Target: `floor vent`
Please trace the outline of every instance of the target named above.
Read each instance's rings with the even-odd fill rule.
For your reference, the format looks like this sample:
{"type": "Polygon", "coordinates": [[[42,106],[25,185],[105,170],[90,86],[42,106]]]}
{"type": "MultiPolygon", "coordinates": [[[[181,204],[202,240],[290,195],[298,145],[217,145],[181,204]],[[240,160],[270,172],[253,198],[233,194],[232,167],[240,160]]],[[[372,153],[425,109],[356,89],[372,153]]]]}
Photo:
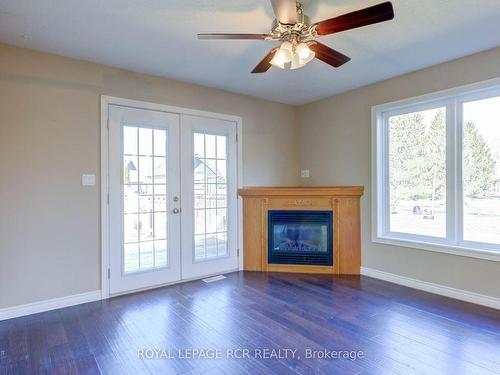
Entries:
{"type": "Polygon", "coordinates": [[[203,279],[202,280],[203,282],[208,283],[209,283],[221,280],[226,279],[226,277],[222,275],[218,275],[216,276],[211,277],[203,279]]]}

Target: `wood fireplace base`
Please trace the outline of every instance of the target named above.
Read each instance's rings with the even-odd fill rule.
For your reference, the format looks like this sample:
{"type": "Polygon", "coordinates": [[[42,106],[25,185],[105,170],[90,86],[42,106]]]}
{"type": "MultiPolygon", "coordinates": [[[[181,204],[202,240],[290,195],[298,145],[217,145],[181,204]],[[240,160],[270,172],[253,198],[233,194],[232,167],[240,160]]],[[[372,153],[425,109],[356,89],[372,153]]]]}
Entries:
{"type": "Polygon", "coordinates": [[[360,248],[360,201],[364,188],[356,185],[356,187],[248,187],[240,189],[238,193],[243,199],[243,246],[244,270],[268,272],[290,272],[344,274],[359,275],[361,259],[360,248]],[[333,212],[333,266],[298,265],[282,264],[268,264],[268,210],[325,210],[333,212]]]}

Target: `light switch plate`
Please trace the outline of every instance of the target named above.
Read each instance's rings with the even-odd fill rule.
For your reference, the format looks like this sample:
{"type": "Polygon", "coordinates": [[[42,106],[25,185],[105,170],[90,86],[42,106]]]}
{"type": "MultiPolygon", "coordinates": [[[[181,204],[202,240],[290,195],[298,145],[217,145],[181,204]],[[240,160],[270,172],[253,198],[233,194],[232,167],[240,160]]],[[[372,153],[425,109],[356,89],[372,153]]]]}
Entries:
{"type": "Polygon", "coordinates": [[[82,174],[82,186],[95,186],[95,175],[93,174],[82,174]]]}
{"type": "Polygon", "coordinates": [[[301,170],[301,178],[309,178],[310,176],[309,169],[305,169],[307,170],[301,170]]]}

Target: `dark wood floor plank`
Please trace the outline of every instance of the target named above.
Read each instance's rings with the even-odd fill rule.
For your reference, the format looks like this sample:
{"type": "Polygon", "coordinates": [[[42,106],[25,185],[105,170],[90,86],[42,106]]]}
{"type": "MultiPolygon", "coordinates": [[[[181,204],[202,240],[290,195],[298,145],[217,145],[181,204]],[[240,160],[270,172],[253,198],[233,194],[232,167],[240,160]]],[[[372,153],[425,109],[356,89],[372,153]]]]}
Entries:
{"type": "MultiPolygon", "coordinates": [[[[223,338],[223,342],[211,342],[217,347],[221,347],[225,349],[238,348],[275,347],[272,342],[259,335],[251,326],[242,321],[242,317],[237,314],[244,311],[231,309],[235,301],[231,297],[231,302],[227,303],[227,298],[220,298],[220,293],[212,294],[210,290],[211,286],[207,286],[204,292],[197,301],[197,306],[194,307],[188,304],[179,306],[179,318],[188,322],[189,327],[197,327],[199,332],[210,332],[208,340],[217,333],[219,338],[223,338]],[[242,325],[246,326],[244,330],[239,329],[242,325]],[[206,311],[210,311],[209,315],[206,311]]],[[[299,362],[295,363],[289,362],[285,364],[271,360],[264,362],[259,361],[254,358],[250,358],[246,363],[251,363],[259,373],[266,370],[271,372],[282,371],[288,373],[312,373],[312,369],[299,362]]],[[[184,287],[182,292],[184,296],[191,296],[184,287]]],[[[223,365],[219,364],[217,368],[221,369],[227,367],[227,363],[223,365]]],[[[199,292],[199,288],[195,288],[194,292],[199,292]]],[[[230,288],[226,288],[226,292],[230,292],[230,288]]]]}
{"type": "Polygon", "coordinates": [[[354,374],[358,375],[381,374],[500,374],[500,315],[498,311],[365,277],[239,272],[227,275],[227,279],[209,284],[195,281],[11,320],[0,322],[0,374],[232,374],[354,374]],[[145,349],[218,349],[225,354],[226,349],[245,348],[250,350],[296,348],[301,358],[261,359],[252,357],[245,359],[215,359],[191,358],[149,359],[140,357],[139,352],[145,349]],[[354,361],[343,359],[306,359],[303,354],[306,349],[325,349],[362,350],[365,357],[354,361]]]}
{"type": "MultiPolygon", "coordinates": [[[[231,347],[236,348],[246,348],[250,349],[263,348],[285,348],[286,344],[290,342],[290,334],[287,338],[289,341],[280,340],[284,333],[274,329],[271,337],[261,334],[267,327],[261,325],[261,322],[251,319],[241,308],[230,306],[221,307],[220,311],[223,315],[223,319],[222,323],[218,313],[219,319],[213,314],[208,315],[203,313],[203,311],[199,311],[198,318],[204,320],[211,328],[232,339],[231,347]],[[240,329],[241,325],[245,327],[245,330],[240,329]]],[[[260,366],[271,367],[267,369],[277,371],[280,367],[282,371],[287,373],[308,374],[314,373],[314,368],[296,359],[289,360],[282,364],[277,361],[270,360],[261,362],[252,358],[260,366]]]]}

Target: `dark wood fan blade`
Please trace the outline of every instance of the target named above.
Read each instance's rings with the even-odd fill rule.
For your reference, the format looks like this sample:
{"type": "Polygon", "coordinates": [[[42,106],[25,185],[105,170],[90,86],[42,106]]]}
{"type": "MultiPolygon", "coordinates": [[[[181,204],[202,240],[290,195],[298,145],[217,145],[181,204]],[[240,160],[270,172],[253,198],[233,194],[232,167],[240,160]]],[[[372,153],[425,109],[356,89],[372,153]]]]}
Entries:
{"type": "Polygon", "coordinates": [[[266,34],[250,34],[224,33],[200,33],[202,34],[198,34],[198,39],[243,39],[260,40],[264,40],[269,36],[266,34]]]}
{"type": "Polygon", "coordinates": [[[319,35],[326,35],[360,27],[385,21],[393,19],[394,15],[393,7],[391,2],[385,2],[380,4],[336,17],[317,23],[316,30],[319,35]]]}
{"type": "Polygon", "coordinates": [[[296,0],[270,0],[277,20],[284,24],[294,24],[298,22],[297,7],[296,0]]]}
{"type": "Polygon", "coordinates": [[[256,66],[252,71],[251,73],[263,73],[267,71],[272,65],[270,62],[273,58],[278,48],[275,48],[269,52],[256,66]]]}
{"type": "Polygon", "coordinates": [[[309,48],[315,53],[315,57],[320,60],[328,64],[337,68],[351,60],[350,58],[331,48],[321,43],[314,41],[313,43],[309,44],[309,48]]]}

